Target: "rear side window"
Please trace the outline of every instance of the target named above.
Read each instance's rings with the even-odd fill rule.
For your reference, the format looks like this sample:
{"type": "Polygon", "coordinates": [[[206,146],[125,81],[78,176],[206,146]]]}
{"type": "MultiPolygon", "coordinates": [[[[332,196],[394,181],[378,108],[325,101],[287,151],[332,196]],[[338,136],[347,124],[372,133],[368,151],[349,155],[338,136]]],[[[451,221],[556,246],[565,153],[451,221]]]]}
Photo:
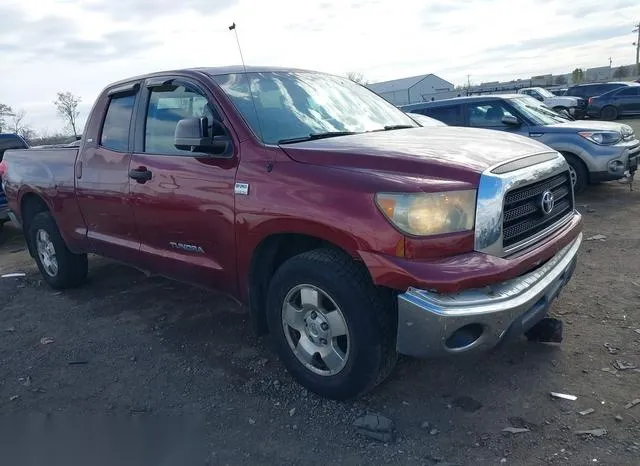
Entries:
{"type": "Polygon", "coordinates": [[[462,111],[462,107],[458,105],[454,106],[426,108],[412,110],[413,112],[425,115],[440,121],[451,126],[459,126],[463,125],[462,111]]]}
{"type": "Polygon", "coordinates": [[[127,95],[125,96],[116,96],[112,97],[109,103],[101,134],[100,145],[108,149],[121,152],[127,152],[129,144],[129,133],[135,100],[135,95],[127,95]]]}
{"type": "Polygon", "coordinates": [[[628,86],[616,92],[615,95],[620,97],[627,96],[636,96],[638,95],[638,91],[640,88],[640,86],[628,86]]]}
{"type": "Polygon", "coordinates": [[[567,94],[568,96],[583,97],[586,95],[586,91],[585,87],[576,87],[568,89],[567,94]]]}

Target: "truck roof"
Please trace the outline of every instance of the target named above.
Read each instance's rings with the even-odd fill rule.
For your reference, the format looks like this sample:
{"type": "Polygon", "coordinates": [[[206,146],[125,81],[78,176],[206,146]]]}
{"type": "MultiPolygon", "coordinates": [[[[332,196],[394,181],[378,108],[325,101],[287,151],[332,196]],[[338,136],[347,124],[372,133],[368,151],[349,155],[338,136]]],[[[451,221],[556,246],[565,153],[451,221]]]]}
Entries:
{"type": "Polygon", "coordinates": [[[132,81],[141,80],[157,76],[161,76],[169,74],[205,75],[213,76],[237,73],[252,72],[273,72],[277,71],[284,72],[307,72],[320,73],[317,71],[286,67],[264,66],[255,66],[231,65],[230,66],[214,67],[201,67],[177,69],[154,72],[126,78],[109,84],[108,88],[122,84],[129,83],[132,81]]]}

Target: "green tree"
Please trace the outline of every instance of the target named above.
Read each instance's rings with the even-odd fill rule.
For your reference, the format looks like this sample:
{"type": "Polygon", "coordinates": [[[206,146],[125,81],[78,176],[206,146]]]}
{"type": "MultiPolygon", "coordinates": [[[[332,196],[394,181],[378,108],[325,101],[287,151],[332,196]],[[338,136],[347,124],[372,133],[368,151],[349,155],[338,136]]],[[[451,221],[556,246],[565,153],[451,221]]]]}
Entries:
{"type": "Polygon", "coordinates": [[[80,97],[76,96],[69,92],[58,92],[56,101],[54,101],[58,114],[66,123],[73,133],[74,137],[78,137],[77,130],[77,119],[79,115],[78,106],[81,101],[80,97]]]}
{"type": "Polygon", "coordinates": [[[573,70],[572,75],[572,83],[575,84],[579,84],[583,82],[584,80],[584,72],[582,68],[577,68],[573,70]]]}

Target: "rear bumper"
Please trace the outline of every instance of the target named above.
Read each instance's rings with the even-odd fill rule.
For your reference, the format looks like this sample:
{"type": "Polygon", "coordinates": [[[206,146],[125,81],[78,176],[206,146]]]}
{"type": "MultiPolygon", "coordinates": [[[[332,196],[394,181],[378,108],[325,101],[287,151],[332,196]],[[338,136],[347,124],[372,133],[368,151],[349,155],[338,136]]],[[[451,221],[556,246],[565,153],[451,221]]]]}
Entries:
{"type": "Polygon", "coordinates": [[[410,288],[398,297],[398,320],[397,349],[399,353],[417,357],[427,357],[475,351],[493,347],[511,335],[524,333],[544,317],[551,303],[570,279],[576,266],[577,253],[582,240],[582,233],[576,239],[556,253],[550,260],[531,272],[496,285],[454,293],[444,294],[410,288]]]}

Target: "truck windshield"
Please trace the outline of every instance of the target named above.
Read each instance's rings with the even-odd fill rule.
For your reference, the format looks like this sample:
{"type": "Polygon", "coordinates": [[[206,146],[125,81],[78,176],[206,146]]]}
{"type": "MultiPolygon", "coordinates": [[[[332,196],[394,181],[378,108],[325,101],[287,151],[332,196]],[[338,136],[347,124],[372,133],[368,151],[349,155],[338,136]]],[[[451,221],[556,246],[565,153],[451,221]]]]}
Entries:
{"type": "Polygon", "coordinates": [[[546,98],[550,98],[555,97],[555,95],[549,91],[543,88],[537,88],[538,93],[542,95],[542,97],[546,98]]]}
{"type": "Polygon", "coordinates": [[[287,72],[273,71],[230,74],[213,76],[255,133],[267,144],[275,144],[285,141],[291,142],[324,136],[328,137],[373,131],[399,129],[419,126],[403,112],[369,90],[345,78],[320,73],[304,72],[287,72]],[[252,99],[248,84],[251,80],[252,99]]]}
{"type": "Polygon", "coordinates": [[[511,104],[519,111],[536,125],[548,125],[570,121],[553,110],[545,106],[535,99],[528,97],[523,97],[521,98],[515,98],[511,100],[511,104]]]}

